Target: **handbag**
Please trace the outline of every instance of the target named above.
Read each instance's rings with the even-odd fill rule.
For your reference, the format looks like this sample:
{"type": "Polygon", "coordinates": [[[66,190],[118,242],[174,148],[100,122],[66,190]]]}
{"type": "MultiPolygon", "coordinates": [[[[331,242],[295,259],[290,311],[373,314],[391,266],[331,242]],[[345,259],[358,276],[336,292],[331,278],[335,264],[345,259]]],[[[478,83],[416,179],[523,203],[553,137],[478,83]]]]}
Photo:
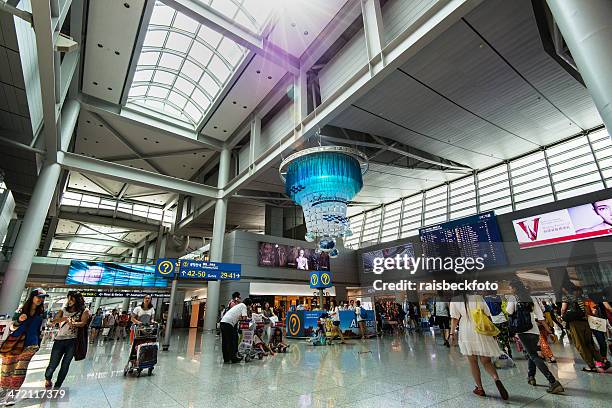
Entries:
{"type": "Polygon", "coordinates": [[[589,327],[593,330],[606,333],[607,329],[607,319],[601,318],[594,316],[588,316],[588,319],[589,327]]]}
{"type": "Polygon", "coordinates": [[[22,353],[24,349],[25,337],[25,333],[23,333],[18,336],[9,335],[0,348],[0,355],[9,355],[13,356],[18,355],[22,353]]]}
{"type": "Polygon", "coordinates": [[[470,311],[471,316],[474,323],[475,331],[479,334],[489,336],[496,336],[500,333],[499,329],[495,326],[488,316],[484,311],[481,305],[480,301],[477,301],[477,305],[475,310],[470,311]]]}
{"type": "MultiPolygon", "coordinates": [[[[87,323],[82,327],[78,327],[77,329],[76,346],[75,344],[74,361],[80,361],[85,359],[87,353],[88,347],[88,329],[89,323],[91,320],[91,316],[87,323]]],[[[82,316],[82,311],[79,321],[80,321],[82,316]]]]}

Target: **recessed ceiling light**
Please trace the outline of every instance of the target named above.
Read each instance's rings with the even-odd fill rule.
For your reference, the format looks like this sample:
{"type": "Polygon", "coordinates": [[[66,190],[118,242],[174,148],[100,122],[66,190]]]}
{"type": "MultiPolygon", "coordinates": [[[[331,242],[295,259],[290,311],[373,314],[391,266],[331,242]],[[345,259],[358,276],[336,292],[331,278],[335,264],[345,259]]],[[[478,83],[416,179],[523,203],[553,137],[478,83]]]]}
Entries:
{"type": "Polygon", "coordinates": [[[243,109],[247,109],[247,106],[243,106],[243,109]]]}
{"type": "Polygon", "coordinates": [[[224,133],[227,133],[227,130],[223,130],[224,133]]]}
{"type": "Polygon", "coordinates": [[[305,36],[309,34],[309,32],[308,31],[304,31],[304,33],[303,33],[305,36]]]}
{"type": "Polygon", "coordinates": [[[86,120],[86,124],[87,122],[88,124],[92,122],[90,120],[86,120]]]}
{"type": "Polygon", "coordinates": [[[146,137],[142,138],[145,140],[148,140],[148,138],[146,137]]]}
{"type": "Polygon", "coordinates": [[[270,76],[266,77],[270,80],[272,79],[272,76],[270,76]]]}
{"type": "Polygon", "coordinates": [[[214,129],[218,129],[218,126],[213,126],[214,129]]]}
{"type": "Polygon", "coordinates": [[[232,101],[232,104],[237,104],[237,102],[236,101],[232,101]]]}
{"type": "Polygon", "coordinates": [[[292,22],[291,25],[291,27],[296,27],[296,23],[294,22],[292,22]]]}
{"type": "Polygon", "coordinates": [[[124,3],[124,7],[129,8],[130,8],[130,4],[126,2],[124,3]]]}
{"type": "Polygon", "coordinates": [[[257,70],[256,72],[257,74],[261,74],[261,70],[257,70]]]}
{"type": "Polygon", "coordinates": [[[114,55],[120,55],[120,52],[118,51],[113,52],[116,54],[114,55]]]}
{"type": "Polygon", "coordinates": [[[99,127],[103,127],[103,125],[101,124],[99,124],[99,127]]]}
{"type": "Polygon", "coordinates": [[[103,45],[99,43],[96,45],[100,48],[103,48],[103,45]]]}
{"type": "Polygon", "coordinates": [[[108,90],[111,91],[112,91],[112,88],[111,87],[107,87],[108,90]]]}
{"type": "Polygon", "coordinates": [[[83,138],[84,142],[85,141],[89,140],[87,138],[83,138]]]}
{"type": "Polygon", "coordinates": [[[98,84],[99,83],[94,81],[93,84],[93,85],[97,86],[98,84]]]}

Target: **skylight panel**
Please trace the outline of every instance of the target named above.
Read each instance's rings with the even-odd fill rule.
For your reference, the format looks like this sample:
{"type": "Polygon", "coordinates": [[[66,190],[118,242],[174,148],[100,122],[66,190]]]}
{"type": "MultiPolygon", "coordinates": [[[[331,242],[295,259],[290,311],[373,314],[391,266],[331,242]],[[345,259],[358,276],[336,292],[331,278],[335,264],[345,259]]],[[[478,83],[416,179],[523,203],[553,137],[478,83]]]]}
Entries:
{"type": "MultiPolygon", "coordinates": [[[[128,104],[133,103],[186,122],[195,129],[199,125],[210,106],[246,54],[246,49],[223,35],[197,22],[162,3],[156,2],[128,97],[128,104]]],[[[204,2],[221,13],[232,13],[231,19],[242,12],[243,0],[225,0],[216,5],[211,6],[211,0],[204,2]]]]}

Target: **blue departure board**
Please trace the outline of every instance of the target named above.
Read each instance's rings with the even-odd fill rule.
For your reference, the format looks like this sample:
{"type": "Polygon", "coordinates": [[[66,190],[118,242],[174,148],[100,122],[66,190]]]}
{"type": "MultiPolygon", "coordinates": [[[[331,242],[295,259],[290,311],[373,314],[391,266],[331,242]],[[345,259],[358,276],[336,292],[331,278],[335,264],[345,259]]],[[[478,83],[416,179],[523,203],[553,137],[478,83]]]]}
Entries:
{"type": "Polygon", "coordinates": [[[506,265],[507,261],[496,217],[492,211],[419,229],[419,234],[423,248],[423,255],[429,257],[470,257],[474,258],[479,257],[484,258],[484,264],[488,266],[497,266],[506,265]]]}

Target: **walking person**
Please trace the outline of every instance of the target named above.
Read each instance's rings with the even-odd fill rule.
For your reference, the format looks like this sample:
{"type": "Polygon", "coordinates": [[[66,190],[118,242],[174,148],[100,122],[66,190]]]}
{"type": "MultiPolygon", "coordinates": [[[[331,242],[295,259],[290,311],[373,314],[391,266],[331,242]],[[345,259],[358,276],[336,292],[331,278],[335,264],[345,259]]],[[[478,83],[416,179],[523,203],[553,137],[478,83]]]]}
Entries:
{"type": "Polygon", "coordinates": [[[75,353],[77,341],[77,331],[79,327],[86,327],[89,321],[90,315],[89,311],[85,306],[85,302],[81,293],[74,291],[70,291],[67,296],[67,305],[58,312],[52,322],[53,324],[57,324],[59,328],[52,347],[49,363],[45,371],[45,388],[61,388],[67,374],[75,353]],[[52,379],[54,373],[61,362],[61,366],[55,384],[53,384],[52,379]]]}
{"type": "Polygon", "coordinates": [[[361,339],[365,339],[366,329],[365,324],[366,326],[366,320],[364,317],[365,313],[365,309],[364,308],[364,313],[362,313],[362,308],[360,300],[355,301],[355,311],[357,324],[359,328],[361,339]]]}
{"type": "Polygon", "coordinates": [[[242,360],[237,356],[238,346],[238,334],[237,325],[240,320],[248,317],[249,310],[252,302],[250,298],[246,298],[243,302],[237,304],[226,312],[222,318],[220,324],[220,328],[222,339],[222,350],[224,363],[237,363],[242,360]]]}
{"type": "Polygon", "coordinates": [[[103,341],[106,341],[112,338],[113,334],[112,332],[115,325],[115,310],[112,311],[112,312],[106,315],[103,319],[103,327],[102,331],[103,337],[103,341]]]}
{"type": "MultiPolygon", "coordinates": [[[[132,311],[131,322],[134,324],[148,324],[154,322],[155,310],[152,304],[150,295],[144,295],[143,302],[132,311]]],[[[133,343],[134,334],[134,330],[130,330],[130,343],[133,343]]]]}
{"type": "Polygon", "coordinates": [[[515,292],[516,298],[508,302],[506,309],[510,317],[510,326],[513,332],[516,332],[528,356],[528,383],[533,386],[538,385],[535,378],[536,368],[545,376],[549,383],[549,386],[546,391],[552,394],[559,394],[565,391],[560,382],[555,378],[542,358],[538,355],[538,341],[541,335],[539,326],[549,335],[551,330],[545,324],[545,318],[543,312],[537,300],[530,296],[526,288],[520,280],[516,279],[510,282],[511,289],[515,292]]]}
{"type": "Polygon", "coordinates": [[[333,325],[332,328],[332,340],[338,335],[341,340],[341,344],[345,344],[345,340],[342,332],[340,329],[340,309],[335,299],[331,299],[330,306],[328,314],[331,316],[333,325]]]}
{"type": "MultiPolygon", "coordinates": [[[[473,393],[480,396],[486,396],[481,379],[481,373],[479,365],[479,359],[485,370],[493,379],[502,399],[507,400],[509,397],[508,393],[500,379],[491,358],[500,356],[501,351],[496,341],[493,336],[481,334],[476,331],[476,323],[473,319],[480,314],[479,309],[490,319],[491,314],[486,303],[480,295],[463,295],[463,302],[452,301],[450,306],[451,326],[450,339],[454,339],[458,323],[461,322],[461,329],[459,333],[458,343],[461,353],[467,357],[469,362],[472,376],[476,384],[473,393]]],[[[492,327],[493,323],[489,321],[492,327]]]]}
{"type": "Polygon", "coordinates": [[[104,319],[102,308],[98,308],[95,314],[92,318],[90,328],[91,326],[91,334],[90,343],[93,344],[96,340],[98,335],[101,330],[103,322],[103,317],[104,319]]]}
{"type": "Polygon", "coordinates": [[[126,331],[130,318],[130,317],[127,311],[123,311],[118,317],[117,320],[117,324],[115,334],[115,340],[118,340],[120,336],[122,340],[126,338],[126,331]]]}
{"type": "Polygon", "coordinates": [[[14,314],[9,335],[0,348],[0,354],[2,358],[0,377],[0,404],[11,405],[15,404],[15,395],[11,395],[20,389],[25,379],[30,361],[39,348],[41,337],[41,329],[45,315],[44,306],[44,299],[49,295],[42,289],[38,288],[31,291],[29,297],[20,309],[14,314]]]}
{"type": "Polygon", "coordinates": [[[587,365],[582,371],[589,372],[605,372],[610,366],[610,361],[604,361],[596,347],[594,342],[592,333],[587,320],[587,315],[585,303],[581,288],[569,283],[567,288],[561,288],[565,293],[562,299],[561,317],[568,324],[574,345],[587,365]]]}
{"type": "Polygon", "coordinates": [[[434,302],[434,310],[435,322],[438,326],[442,333],[444,342],[443,345],[450,348],[449,338],[450,330],[450,324],[449,303],[445,301],[443,292],[439,291],[438,295],[439,298],[434,302]]]}

